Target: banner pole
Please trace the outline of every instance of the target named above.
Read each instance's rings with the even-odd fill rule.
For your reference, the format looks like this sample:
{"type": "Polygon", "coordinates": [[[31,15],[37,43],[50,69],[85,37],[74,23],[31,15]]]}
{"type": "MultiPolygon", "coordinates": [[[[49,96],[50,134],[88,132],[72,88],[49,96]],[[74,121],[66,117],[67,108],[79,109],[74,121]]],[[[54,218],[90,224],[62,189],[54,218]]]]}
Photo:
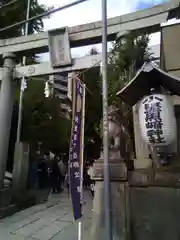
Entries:
{"type": "MultiPolygon", "coordinates": [[[[81,197],[81,202],[83,206],[84,197],[83,199],[83,180],[84,164],[84,135],[85,119],[85,101],[86,95],[85,97],[86,93],[86,86],[87,85],[83,84],[83,91],[82,112],[82,121],[81,138],[81,162],[80,177],[80,181],[81,197]]],[[[81,220],[79,221],[78,222],[78,240],[82,240],[82,220],[81,220]]]]}
{"type": "Polygon", "coordinates": [[[82,221],[80,219],[78,222],[78,240],[82,240],[82,221]]]}
{"type": "Polygon", "coordinates": [[[83,84],[83,97],[82,101],[83,99],[82,108],[82,123],[81,138],[82,143],[81,144],[81,171],[80,169],[81,173],[80,171],[81,177],[81,184],[80,182],[81,186],[80,184],[81,190],[81,198],[83,201],[83,180],[84,164],[84,135],[85,119],[85,101],[86,95],[85,97],[86,93],[86,86],[87,85],[83,84]]]}

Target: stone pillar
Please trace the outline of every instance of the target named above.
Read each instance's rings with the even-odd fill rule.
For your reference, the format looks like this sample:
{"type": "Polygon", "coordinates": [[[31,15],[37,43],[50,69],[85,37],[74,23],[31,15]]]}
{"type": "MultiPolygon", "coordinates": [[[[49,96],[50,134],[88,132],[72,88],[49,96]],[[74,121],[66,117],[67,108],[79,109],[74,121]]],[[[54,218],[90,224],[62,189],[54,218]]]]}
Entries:
{"type": "Polygon", "coordinates": [[[19,194],[20,194],[26,190],[28,173],[29,167],[29,145],[21,142],[19,143],[16,142],[15,149],[14,159],[13,172],[12,184],[13,194],[14,197],[19,196],[19,194]]]}
{"type": "MultiPolygon", "coordinates": [[[[122,239],[127,239],[128,233],[127,214],[127,198],[128,189],[127,180],[127,170],[126,166],[124,162],[120,160],[120,154],[118,150],[110,150],[110,160],[111,185],[112,213],[113,239],[116,240],[122,239]]],[[[90,239],[97,240],[105,240],[104,231],[104,183],[103,179],[104,175],[103,171],[103,155],[94,163],[94,172],[93,177],[96,182],[95,187],[95,195],[93,203],[93,207],[92,226],[90,239]]]]}
{"type": "Polygon", "coordinates": [[[141,136],[139,123],[138,110],[139,107],[137,103],[133,108],[133,115],[134,129],[135,145],[136,157],[134,161],[134,168],[137,169],[151,168],[152,166],[152,162],[150,158],[149,160],[149,153],[148,146],[143,140],[141,136]]]}
{"type": "Polygon", "coordinates": [[[13,108],[14,92],[15,87],[13,83],[13,68],[15,64],[15,55],[11,53],[7,53],[3,55],[4,65],[4,70],[3,68],[4,73],[1,84],[0,95],[0,187],[1,189],[4,185],[4,175],[6,166],[8,149],[9,144],[9,140],[11,124],[12,112],[13,108]]]}

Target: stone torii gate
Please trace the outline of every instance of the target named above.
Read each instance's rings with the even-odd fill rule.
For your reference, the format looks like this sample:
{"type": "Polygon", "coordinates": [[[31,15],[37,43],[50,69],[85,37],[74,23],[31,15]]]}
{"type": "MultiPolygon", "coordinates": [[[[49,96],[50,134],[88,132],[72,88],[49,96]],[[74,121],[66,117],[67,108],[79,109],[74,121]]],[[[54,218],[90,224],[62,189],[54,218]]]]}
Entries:
{"type": "MultiPolygon", "coordinates": [[[[0,40],[0,55],[3,55],[4,67],[0,69],[1,88],[0,93],[0,175],[0,189],[3,188],[4,174],[6,163],[8,148],[12,112],[14,88],[17,80],[24,76],[31,77],[58,74],[62,72],[70,72],[88,68],[98,64],[101,59],[101,55],[85,56],[87,57],[73,59],[71,58],[70,49],[72,47],[78,47],[101,42],[101,33],[102,21],[68,28],[67,27],[53,30],[35,35],[24,36],[15,38],[0,40]],[[22,55],[26,55],[30,51],[36,53],[43,53],[48,51],[49,48],[51,59],[51,64],[47,63],[44,63],[27,66],[15,66],[15,54],[22,55]]],[[[171,18],[178,17],[178,13],[180,2],[179,0],[173,0],[168,3],[159,5],[155,7],[129,14],[108,19],[108,40],[110,41],[114,40],[119,31],[124,32],[132,30],[139,30],[139,32],[144,32],[144,30],[149,33],[160,31],[161,24],[171,18]]]]}

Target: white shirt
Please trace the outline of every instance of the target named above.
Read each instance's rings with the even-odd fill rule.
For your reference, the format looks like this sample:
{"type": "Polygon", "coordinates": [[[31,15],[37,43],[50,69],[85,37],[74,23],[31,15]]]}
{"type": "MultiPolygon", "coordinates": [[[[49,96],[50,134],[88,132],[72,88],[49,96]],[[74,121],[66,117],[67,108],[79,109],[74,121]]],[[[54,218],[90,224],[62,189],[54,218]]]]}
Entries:
{"type": "Polygon", "coordinates": [[[65,167],[63,162],[61,160],[58,164],[62,175],[64,176],[65,174],[65,167]]]}
{"type": "Polygon", "coordinates": [[[90,166],[88,170],[88,174],[92,179],[93,173],[93,166],[90,166]]]}

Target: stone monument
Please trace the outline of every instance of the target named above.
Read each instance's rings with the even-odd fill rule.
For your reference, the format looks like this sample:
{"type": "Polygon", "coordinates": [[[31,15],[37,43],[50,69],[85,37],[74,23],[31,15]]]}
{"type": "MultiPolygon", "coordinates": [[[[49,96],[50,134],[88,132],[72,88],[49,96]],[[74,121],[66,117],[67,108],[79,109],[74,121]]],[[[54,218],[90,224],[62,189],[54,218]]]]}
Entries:
{"type": "MultiPolygon", "coordinates": [[[[125,197],[127,190],[127,161],[130,160],[130,156],[132,156],[132,146],[129,140],[129,135],[127,131],[121,122],[121,118],[119,113],[119,109],[115,108],[114,106],[110,106],[108,110],[109,130],[109,159],[110,169],[111,191],[112,206],[113,234],[114,240],[125,239],[127,227],[127,214],[124,206],[127,204],[126,197],[125,197]]],[[[104,175],[103,162],[104,164],[103,153],[102,151],[99,159],[95,161],[93,168],[94,168],[94,172],[93,177],[96,182],[95,187],[95,196],[93,204],[94,209],[93,213],[91,239],[98,240],[105,239],[104,235],[104,180],[103,182],[104,175]]]]}

